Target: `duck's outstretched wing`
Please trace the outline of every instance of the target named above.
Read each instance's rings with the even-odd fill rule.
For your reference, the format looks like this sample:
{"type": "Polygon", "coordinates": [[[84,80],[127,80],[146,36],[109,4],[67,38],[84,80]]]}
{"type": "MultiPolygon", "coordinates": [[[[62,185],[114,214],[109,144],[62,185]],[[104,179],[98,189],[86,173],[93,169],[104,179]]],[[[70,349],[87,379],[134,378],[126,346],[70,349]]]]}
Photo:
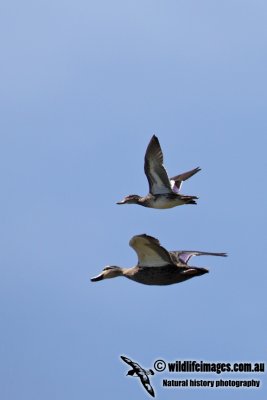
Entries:
{"type": "Polygon", "coordinates": [[[174,262],[185,264],[187,264],[191,257],[195,256],[206,255],[215,256],[219,256],[226,257],[227,255],[227,253],[217,253],[213,252],[193,251],[186,251],[180,250],[182,251],[171,251],[170,254],[174,262]]]}
{"type": "Polygon", "coordinates": [[[170,177],[171,186],[172,190],[176,193],[179,193],[180,190],[183,182],[191,177],[201,170],[202,169],[198,167],[194,169],[189,171],[175,176],[171,178],[170,177]]]}
{"type": "Polygon", "coordinates": [[[146,151],[144,168],[149,184],[149,192],[154,195],[156,194],[160,194],[173,193],[168,175],[164,166],[163,165],[163,155],[158,138],[154,134],[150,141],[146,151]]]}
{"type": "Polygon", "coordinates": [[[129,243],[130,246],[136,251],[138,258],[138,266],[143,267],[161,267],[166,265],[173,264],[173,261],[169,253],[165,248],[161,246],[159,241],[155,238],[145,234],[133,236],[129,243]]]}

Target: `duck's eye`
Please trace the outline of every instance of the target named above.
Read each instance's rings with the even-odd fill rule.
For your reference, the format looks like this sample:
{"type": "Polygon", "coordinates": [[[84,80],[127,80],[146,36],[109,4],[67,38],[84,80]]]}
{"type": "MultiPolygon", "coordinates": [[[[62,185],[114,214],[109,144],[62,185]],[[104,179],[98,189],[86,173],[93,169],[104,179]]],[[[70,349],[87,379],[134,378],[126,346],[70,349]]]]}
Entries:
{"type": "Polygon", "coordinates": [[[115,268],[110,266],[109,266],[107,267],[106,267],[102,270],[104,271],[109,270],[115,268]]]}

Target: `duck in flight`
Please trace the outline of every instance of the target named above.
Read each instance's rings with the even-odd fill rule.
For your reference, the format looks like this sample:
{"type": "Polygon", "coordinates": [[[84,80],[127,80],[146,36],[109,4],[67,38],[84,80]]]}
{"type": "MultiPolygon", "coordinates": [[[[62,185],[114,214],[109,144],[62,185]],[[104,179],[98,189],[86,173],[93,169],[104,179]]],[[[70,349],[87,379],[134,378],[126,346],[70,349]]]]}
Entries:
{"type": "Polygon", "coordinates": [[[148,375],[154,375],[154,371],[152,369],[146,370],[141,367],[138,363],[134,362],[128,358],[124,356],[121,356],[122,360],[126,363],[130,365],[132,369],[128,371],[127,375],[138,377],[140,378],[142,384],[149,394],[153,397],[155,397],[155,394],[149,380],[148,375]]]}
{"type": "Polygon", "coordinates": [[[128,195],[121,201],[117,202],[117,204],[136,204],[151,208],[162,209],[166,209],[185,204],[196,204],[197,196],[183,195],[179,193],[183,182],[201,170],[199,167],[171,178],[169,178],[163,163],[163,155],[158,138],[154,135],[153,135],[147,148],[145,156],[144,170],[148,180],[149,186],[149,194],[143,197],[138,195],[128,195]]]}
{"type": "Polygon", "coordinates": [[[136,282],[148,285],[168,285],[182,282],[191,278],[202,275],[209,272],[207,268],[189,266],[188,262],[192,256],[210,255],[215,256],[221,256],[225,257],[227,253],[220,253],[197,251],[189,251],[185,250],[177,251],[167,251],[156,238],[145,234],[141,234],[132,237],[129,244],[135,251],[138,257],[138,261],[137,265],[131,268],[121,268],[117,266],[106,266],[101,273],[95,277],[91,278],[92,283],[98,281],[105,279],[123,276],[136,282]]]}

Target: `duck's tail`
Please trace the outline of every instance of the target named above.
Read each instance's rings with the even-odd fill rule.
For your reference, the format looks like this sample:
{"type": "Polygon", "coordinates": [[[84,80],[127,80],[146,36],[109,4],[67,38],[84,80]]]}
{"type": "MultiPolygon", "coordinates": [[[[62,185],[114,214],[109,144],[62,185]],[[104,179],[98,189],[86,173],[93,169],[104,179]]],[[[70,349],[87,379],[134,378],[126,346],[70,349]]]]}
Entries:
{"type": "Polygon", "coordinates": [[[184,195],[180,195],[181,199],[184,203],[185,204],[197,204],[196,200],[198,200],[198,197],[196,196],[184,195]]]}

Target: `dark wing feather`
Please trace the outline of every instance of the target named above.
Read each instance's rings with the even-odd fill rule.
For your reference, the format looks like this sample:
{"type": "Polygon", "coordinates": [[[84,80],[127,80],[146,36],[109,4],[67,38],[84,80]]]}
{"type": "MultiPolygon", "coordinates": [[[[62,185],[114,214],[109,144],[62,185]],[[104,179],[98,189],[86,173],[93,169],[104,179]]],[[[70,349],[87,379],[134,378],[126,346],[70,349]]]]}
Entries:
{"type": "MultiPolygon", "coordinates": [[[[134,362],[128,358],[124,356],[121,356],[121,359],[133,368],[133,369],[141,371],[142,370],[143,370],[141,366],[138,363],[134,362]]],[[[138,371],[135,372],[138,373],[138,371]]]]}
{"type": "Polygon", "coordinates": [[[148,377],[145,373],[138,375],[144,387],[147,391],[152,397],[155,397],[155,394],[153,389],[151,385],[150,386],[150,381],[148,377]]]}
{"type": "Polygon", "coordinates": [[[147,148],[145,156],[145,163],[144,168],[149,184],[149,192],[154,195],[159,194],[173,193],[168,175],[163,164],[163,154],[157,136],[153,135],[147,148]]]}

